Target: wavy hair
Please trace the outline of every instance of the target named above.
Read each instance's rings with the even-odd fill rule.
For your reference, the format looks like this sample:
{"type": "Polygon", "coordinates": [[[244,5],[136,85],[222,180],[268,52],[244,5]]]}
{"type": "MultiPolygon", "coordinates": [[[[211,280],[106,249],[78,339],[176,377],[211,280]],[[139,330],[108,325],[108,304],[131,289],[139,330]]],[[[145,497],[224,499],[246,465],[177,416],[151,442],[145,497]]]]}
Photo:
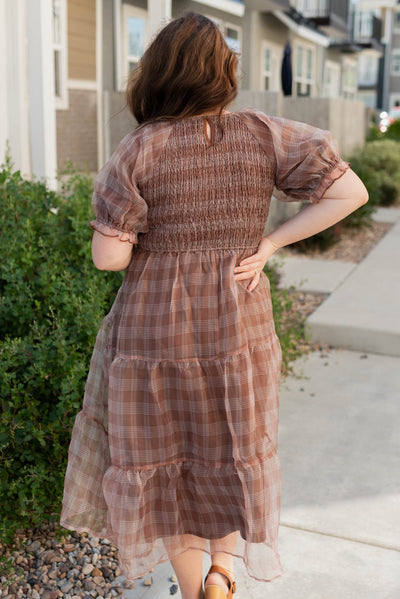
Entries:
{"type": "Polygon", "coordinates": [[[202,114],[208,111],[219,111],[220,115],[224,108],[234,100],[238,92],[237,72],[238,58],[235,52],[230,49],[215,23],[203,15],[191,12],[172,21],[161,30],[144,53],[137,67],[130,75],[127,86],[127,105],[139,124],[162,118],[175,119],[202,114]]]}

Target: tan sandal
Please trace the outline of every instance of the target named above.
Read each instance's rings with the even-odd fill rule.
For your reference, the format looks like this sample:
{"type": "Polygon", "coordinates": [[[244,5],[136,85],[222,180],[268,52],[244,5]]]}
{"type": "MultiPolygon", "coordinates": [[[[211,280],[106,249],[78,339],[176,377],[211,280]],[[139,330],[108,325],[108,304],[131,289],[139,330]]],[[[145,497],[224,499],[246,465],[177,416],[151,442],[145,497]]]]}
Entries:
{"type": "Polygon", "coordinates": [[[204,594],[204,599],[232,599],[233,595],[237,589],[235,580],[233,581],[229,572],[220,566],[216,565],[212,565],[209,571],[204,580],[204,594]],[[205,586],[205,583],[207,579],[209,574],[214,573],[212,572],[217,572],[227,577],[229,590],[227,595],[222,587],[217,585],[209,585],[205,586]]]}

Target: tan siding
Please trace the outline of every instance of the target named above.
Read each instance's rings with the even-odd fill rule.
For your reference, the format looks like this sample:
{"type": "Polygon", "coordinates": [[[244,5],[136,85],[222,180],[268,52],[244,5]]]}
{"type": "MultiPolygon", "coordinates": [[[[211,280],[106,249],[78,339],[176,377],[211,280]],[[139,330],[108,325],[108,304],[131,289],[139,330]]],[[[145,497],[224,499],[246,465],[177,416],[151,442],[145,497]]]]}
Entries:
{"type": "Polygon", "coordinates": [[[75,79],[96,80],[96,0],[81,0],[78,2],[74,0],[68,0],[68,75],[70,79],[75,79]]]}

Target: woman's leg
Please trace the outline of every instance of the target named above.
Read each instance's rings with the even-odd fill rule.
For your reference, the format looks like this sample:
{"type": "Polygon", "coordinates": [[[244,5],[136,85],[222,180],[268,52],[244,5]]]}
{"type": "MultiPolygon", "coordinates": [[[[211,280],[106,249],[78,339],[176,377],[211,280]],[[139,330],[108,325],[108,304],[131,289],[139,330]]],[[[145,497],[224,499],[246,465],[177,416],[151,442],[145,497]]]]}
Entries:
{"type": "Polygon", "coordinates": [[[189,549],[175,558],[170,560],[177,577],[181,593],[182,599],[202,599],[202,568],[204,551],[196,549],[189,549]]]}
{"type": "MultiPolygon", "coordinates": [[[[239,532],[237,531],[217,541],[210,541],[211,549],[211,560],[213,565],[218,565],[227,570],[234,580],[234,574],[233,555],[224,552],[224,550],[233,553],[236,545],[239,532]],[[213,546],[218,547],[219,551],[213,552],[213,546]]],[[[211,584],[221,586],[227,595],[229,590],[227,578],[223,575],[219,573],[211,573],[208,577],[205,586],[211,584]]]]}

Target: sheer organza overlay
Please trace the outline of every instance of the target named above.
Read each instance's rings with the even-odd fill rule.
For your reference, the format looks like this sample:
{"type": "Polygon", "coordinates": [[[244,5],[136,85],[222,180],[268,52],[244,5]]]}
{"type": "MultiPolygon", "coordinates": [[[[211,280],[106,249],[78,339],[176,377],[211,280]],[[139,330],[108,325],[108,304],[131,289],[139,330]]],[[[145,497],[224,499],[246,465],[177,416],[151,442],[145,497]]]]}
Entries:
{"type": "Polygon", "coordinates": [[[256,250],[263,233],[274,186],[288,199],[318,201],[327,187],[349,167],[340,158],[331,134],[302,124],[269,117],[251,110],[222,116],[222,130],[217,117],[207,117],[214,129],[213,144],[205,136],[202,116],[144,126],[126,137],[97,178],[93,199],[96,220],[91,223],[92,229],[133,243],[132,259],[114,303],[100,328],[92,357],[82,409],[76,417],[69,453],[61,520],[63,526],[110,539],[119,549],[121,565],[127,577],[141,576],[160,562],[172,559],[190,547],[211,553],[226,552],[242,558],[251,577],[268,582],[283,574],[277,546],[280,509],[281,474],[277,449],[279,406],[278,392],[282,354],[275,330],[269,282],[264,273],[257,288],[250,294],[245,283],[233,280],[233,267],[256,250]]]}

